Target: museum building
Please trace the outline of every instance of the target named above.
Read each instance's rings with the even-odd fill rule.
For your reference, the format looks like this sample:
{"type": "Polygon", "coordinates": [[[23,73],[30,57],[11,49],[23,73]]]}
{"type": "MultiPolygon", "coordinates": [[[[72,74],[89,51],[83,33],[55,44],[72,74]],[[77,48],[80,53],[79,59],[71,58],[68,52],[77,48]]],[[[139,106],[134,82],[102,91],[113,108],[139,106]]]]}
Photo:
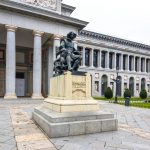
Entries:
{"type": "Polygon", "coordinates": [[[84,30],[88,22],[70,17],[71,14],[76,8],[62,3],[62,0],[0,0],[0,97],[4,97],[6,99],[14,99],[18,97],[31,97],[34,99],[41,99],[48,96],[50,87],[49,80],[53,75],[53,63],[56,59],[56,48],[59,47],[61,38],[67,35],[68,32],[72,31],[78,34],[78,36],[74,42],[74,47],[81,51],[83,57],[79,71],[89,72],[92,76],[92,96],[103,96],[107,86],[111,87],[114,92],[116,91],[116,84],[113,79],[116,79],[117,73],[119,81],[117,91],[119,96],[123,96],[124,88],[129,88],[131,91],[133,96],[139,96],[140,90],[144,88],[150,95],[150,46],[102,34],[84,30]]]}

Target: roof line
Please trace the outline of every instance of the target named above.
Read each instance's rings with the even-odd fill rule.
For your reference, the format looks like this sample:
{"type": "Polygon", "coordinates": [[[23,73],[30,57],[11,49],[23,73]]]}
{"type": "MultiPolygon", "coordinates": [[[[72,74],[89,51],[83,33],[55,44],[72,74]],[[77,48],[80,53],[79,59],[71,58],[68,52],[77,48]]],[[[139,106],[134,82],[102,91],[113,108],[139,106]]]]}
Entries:
{"type": "Polygon", "coordinates": [[[98,39],[104,40],[107,41],[114,42],[120,44],[122,44],[135,47],[141,48],[148,49],[150,50],[150,45],[143,44],[141,43],[135,42],[128,40],[123,39],[111,36],[103,34],[90,31],[86,30],[81,30],[79,33],[79,35],[83,35],[91,37],[98,39]]]}

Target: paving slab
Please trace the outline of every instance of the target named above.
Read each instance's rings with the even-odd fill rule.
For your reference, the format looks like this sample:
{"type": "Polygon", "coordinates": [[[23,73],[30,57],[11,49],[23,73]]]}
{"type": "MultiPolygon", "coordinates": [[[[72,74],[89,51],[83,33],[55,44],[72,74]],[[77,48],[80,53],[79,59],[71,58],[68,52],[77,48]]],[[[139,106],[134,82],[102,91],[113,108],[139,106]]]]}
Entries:
{"type": "Polygon", "coordinates": [[[33,108],[42,103],[42,101],[31,100],[31,101],[24,99],[22,101],[17,100],[13,101],[6,101],[0,100],[1,104],[0,105],[0,115],[0,150],[56,150],[56,148],[55,147],[43,132],[43,131],[39,129],[31,118],[31,113],[32,115],[33,108]],[[3,118],[8,118],[6,119],[3,118]],[[2,120],[7,120],[5,121],[2,120]]]}
{"type": "MultiPolygon", "coordinates": [[[[109,113],[113,113],[118,119],[119,127],[118,131],[100,133],[98,134],[90,134],[78,136],[74,136],[62,138],[56,138],[50,139],[45,135],[43,131],[41,131],[31,118],[32,113],[35,107],[41,105],[42,101],[29,101],[29,99],[22,99],[24,100],[19,99],[18,102],[16,99],[13,103],[12,101],[7,102],[0,100],[0,122],[6,125],[6,127],[0,126],[0,138],[2,135],[6,136],[6,141],[0,142],[0,150],[150,150],[150,109],[146,109],[131,107],[127,107],[102,101],[99,102],[101,106],[101,110],[109,113]],[[7,140],[7,136],[10,132],[10,136],[7,140]],[[9,123],[3,123],[3,121],[9,123]]],[[[89,124],[89,129],[92,128],[89,124]]]]}

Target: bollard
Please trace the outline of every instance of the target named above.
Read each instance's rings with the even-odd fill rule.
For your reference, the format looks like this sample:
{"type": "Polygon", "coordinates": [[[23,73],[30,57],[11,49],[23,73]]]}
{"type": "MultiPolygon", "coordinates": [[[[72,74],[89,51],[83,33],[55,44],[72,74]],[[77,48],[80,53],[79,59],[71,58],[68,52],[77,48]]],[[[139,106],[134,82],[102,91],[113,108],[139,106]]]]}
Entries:
{"type": "Polygon", "coordinates": [[[130,106],[130,97],[126,97],[125,100],[125,106],[130,106]]]}

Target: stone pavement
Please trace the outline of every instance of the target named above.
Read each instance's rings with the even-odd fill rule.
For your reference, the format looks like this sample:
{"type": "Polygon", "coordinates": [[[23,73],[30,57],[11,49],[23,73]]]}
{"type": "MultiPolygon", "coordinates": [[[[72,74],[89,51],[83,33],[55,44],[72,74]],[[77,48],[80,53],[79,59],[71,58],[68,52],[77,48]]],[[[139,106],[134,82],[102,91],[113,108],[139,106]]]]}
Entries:
{"type": "Polygon", "coordinates": [[[24,100],[6,101],[0,100],[0,121],[1,119],[0,127],[0,150],[57,150],[47,137],[35,124],[32,120],[31,118],[31,114],[33,110],[34,107],[41,104],[42,101],[27,100],[23,99],[24,100]]]}
{"type": "Polygon", "coordinates": [[[12,122],[10,115],[9,109],[7,108],[0,107],[0,150],[16,150],[16,143],[14,135],[12,123],[11,120],[12,122]]]}
{"type": "Polygon", "coordinates": [[[115,115],[118,119],[119,123],[119,127],[118,131],[112,132],[105,132],[98,134],[84,135],[72,137],[67,137],[55,139],[51,139],[52,143],[55,145],[57,149],[62,150],[150,150],[150,109],[144,109],[132,107],[127,107],[102,101],[100,101],[101,109],[104,111],[111,112],[115,114],[115,115]]]}
{"type": "Polygon", "coordinates": [[[33,111],[33,108],[41,104],[43,102],[41,101],[27,99],[23,99],[12,101],[5,101],[0,98],[0,150],[60,150],[150,150],[150,109],[143,109],[131,107],[127,107],[119,105],[108,103],[100,100],[101,109],[105,111],[114,113],[117,118],[118,118],[119,122],[119,127],[118,131],[111,132],[107,132],[96,134],[85,135],[68,137],[61,138],[49,139],[35,124],[31,119],[31,115],[33,111]]]}

